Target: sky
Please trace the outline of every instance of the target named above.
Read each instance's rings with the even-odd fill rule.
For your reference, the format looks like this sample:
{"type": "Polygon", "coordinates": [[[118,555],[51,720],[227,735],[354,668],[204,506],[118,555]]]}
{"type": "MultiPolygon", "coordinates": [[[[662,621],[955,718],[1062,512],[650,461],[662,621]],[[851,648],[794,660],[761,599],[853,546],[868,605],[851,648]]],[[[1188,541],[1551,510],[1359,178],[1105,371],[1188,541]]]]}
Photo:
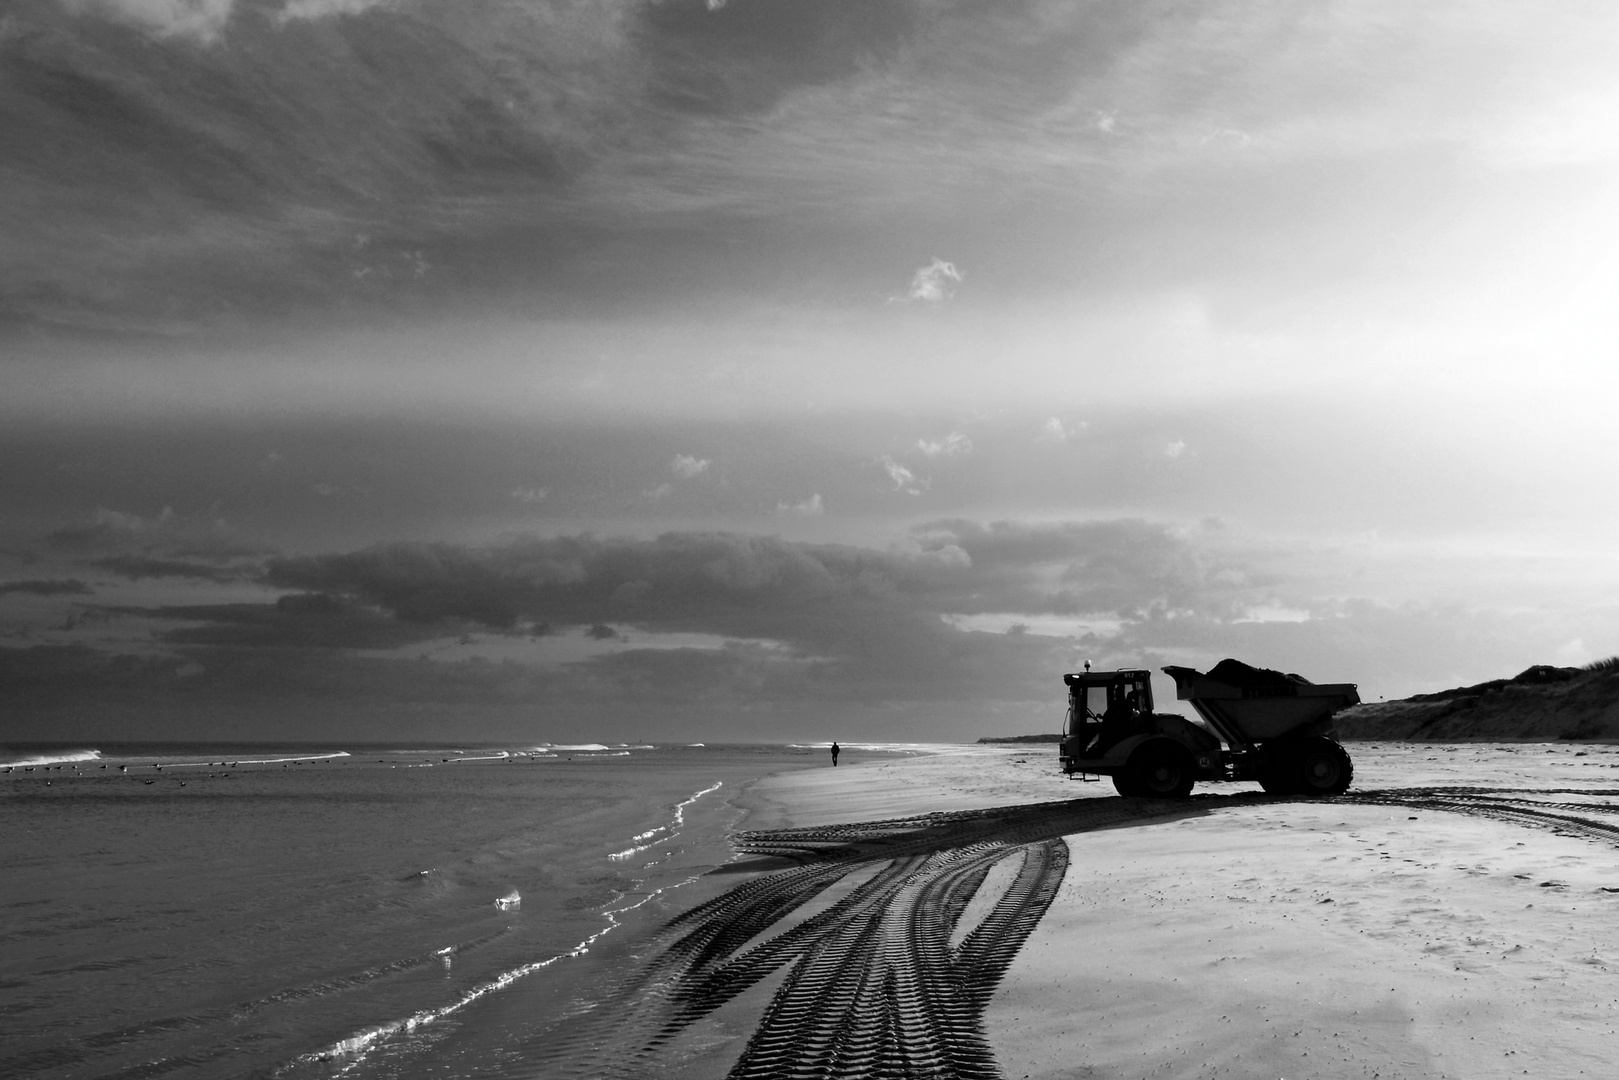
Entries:
{"type": "MultiPolygon", "coordinates": [[[[1605,482],[1619,467],[1619,203],[1618,9],[1606,3],[1179,3],[1018,0],[10,0],[0,15],[0,720],[14,739],[947,740],[1058,729],[1066,670],[1244,661],[1390,698],[1619,653],[1619,512],[1605,482]]],[[[1161,678],[1158,706],[1185,712],[1161,678]]]]}

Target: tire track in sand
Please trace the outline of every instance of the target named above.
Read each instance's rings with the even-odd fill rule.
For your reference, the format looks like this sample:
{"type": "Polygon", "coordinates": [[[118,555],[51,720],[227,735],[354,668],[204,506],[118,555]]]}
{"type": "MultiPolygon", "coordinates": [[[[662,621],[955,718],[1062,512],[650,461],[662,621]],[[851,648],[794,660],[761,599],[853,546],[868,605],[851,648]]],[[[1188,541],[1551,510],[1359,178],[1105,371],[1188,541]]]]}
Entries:
{"type": "Polygon", "coordinates": [[[1001,1076],[983,1031],[983,1010],[1009,964],[1051,903],[1069,865],[1064,835],[1203,814],[1211,810],[1297,801],[1343,802],[1447,811],[1619,843],[1619,805],[1547,799],[1556,794],[1619,799],[1619,789],[1427,787],[1352,792],[1331,800],[1303,800],[1248,793],[1166,801],[1126,798],[1081,799],[802,829],[745,832],[732,841],[747,859],[731,868],[762,873],[672,919],[641,969],[611,994],[550,1036],[531,1058],[545,1077],[630,1078],[656,1074],[672,1041],[700,1020],[778,972],[783,976],[728,1080],[861,1077],[876,1080],[923,1077],[987,1080],[1001,1076]],[[976,927],[960,926],[962,916],[994,866],[1015,859],[1011,883],[976,927]],[[826,906],[769,937],[768,932],[851,875],[867,875],[826,906]]]}
{"type": "Polygon", "coordinates": [[[1100,799],[1056,802],[813,828],[737,834],[733,844],[748,857],[734,869],[771,870],[671,919],[655,952],[629,982],[551,1036],[533,1058],[544,1076],[629,1078],[655,1073],[670,1043],[696,1022],[775,974],[783,977],[729,1075],[734,1080],[762,1078],[996,1078],[1001,1075],[983,1031],[982,1013],[1006,969],[1054,898],[1069,864],[1064,835],[1200,813],[1197,804],[1139,799],[1100,799]],[[974,927],[961,921],[994,866],[1008,860],[1011,882],[974,927]],[[771,936],[762,936],[852,874],[865,876],[825,906],[771,936]]]}
{"type": "Polygon", "coordinates": [[[1582,795],[1591,798],[1619,798],[1619,788],[1509,788],[1448,786],[1351,792],[1340,797],[1340,801],[1443,811],[1485,818],[1613,843],[1619,843],[1619,821],[1601,820],[1601,816],[1619,815],[1619,805],[1565,800],[1550,801],[1543,797],[1551,795],[1582,795]]]}

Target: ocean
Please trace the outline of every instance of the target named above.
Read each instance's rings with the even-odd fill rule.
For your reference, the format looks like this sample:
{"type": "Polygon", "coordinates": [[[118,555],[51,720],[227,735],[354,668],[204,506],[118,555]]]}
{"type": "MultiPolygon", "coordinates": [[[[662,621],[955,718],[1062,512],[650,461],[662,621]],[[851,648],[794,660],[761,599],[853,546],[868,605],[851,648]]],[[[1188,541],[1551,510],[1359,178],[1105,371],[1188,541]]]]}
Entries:
{"type": "Polygon", "coordinates": [[[647,935],[680,911],[737,883],[703,876],[733,858],[726,838],[746,813],[737,800],[750,779],[783,770],[827,765],[825,749],[805,746],[511,746],[123,745],[0,747],[0,1077],[75,1077],[532,1076],[521,1050],[602,994],[647,935]]]}

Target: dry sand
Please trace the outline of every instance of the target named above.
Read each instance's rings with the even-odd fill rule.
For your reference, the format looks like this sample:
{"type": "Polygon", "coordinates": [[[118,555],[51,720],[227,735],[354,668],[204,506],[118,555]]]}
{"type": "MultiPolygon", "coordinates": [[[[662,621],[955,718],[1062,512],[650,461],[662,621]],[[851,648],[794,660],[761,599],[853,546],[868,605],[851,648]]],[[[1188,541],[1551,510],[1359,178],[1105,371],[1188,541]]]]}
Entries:
{"type": "MultiPolygon", "coordinates": [[[[1000,1072],[1010,1078],[1241,1077],[1593,1077],[1619,1075],[1619,890],[1619,847],[1619,835],[1559,835],[1557,820],[1500,820],[1421,805],[1371,805],[1347,800],[1202,806],[1255,785],[1201,785],[1187,815],[1065,835],[1070,861],[1055,898],[1007,968],[981,1017],[1000,1072]]],[[[1062,779],[1049,747],[998,747],[773,777],[757,787],[759,827],[796,828],[1072,798],[1116,800],[1110,786],[1062,779]]],[[[1613,747],[1353,744],[1358,792],[1416,789],[1425,800],[1443,786],[1506,789],[1513,805],[1576,804],[1551,811],[1603,827],[1619,797],[1619,754],[1613,747]]],[[[983,898],[960,917],[970,924],[1010,874],[986,878],[983,898]]],[[[1490,795],[1462,796],[1462,807],[1495,812],[1490,795]]]]}
{"type": "Polygon", "coordinates": [[[748,790],[750,831],[734,837],[742,857],[708,881],[707,900],[684,913],[643,951],[640,973],[547,1044],[538,1075],[586,1078],[615,1075],[685,1080],[775,1080],[779,1077],[1104,1078],[1373,1078],[1614,1077],[1619,1001],[1619,751],[1611,747],[1352,744],[1358,779],[1346,797],[1317,801],[1274,799],[1251,785],[1202,785],[1190,801],[1119,799],[1109,785],[1062,778],[1051,747],[963,747],[906,759],[867,759],[851,748],[843,766],[768,777],[748,790]]]}

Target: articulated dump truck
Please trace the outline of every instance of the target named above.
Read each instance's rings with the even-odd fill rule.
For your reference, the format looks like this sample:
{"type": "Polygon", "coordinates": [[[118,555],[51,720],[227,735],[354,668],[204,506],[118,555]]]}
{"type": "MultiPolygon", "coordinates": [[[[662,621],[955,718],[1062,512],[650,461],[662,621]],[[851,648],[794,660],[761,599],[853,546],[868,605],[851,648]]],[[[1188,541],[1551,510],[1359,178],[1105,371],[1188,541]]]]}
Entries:
{"type": "Polygon", "coordinates": [[[1336,739],[1332,714],[1360,701],[1355,684],[1314,684],[1300,677],[1226,659],[1204,674],[1186,667],[1166,666],[1162,670],[1175,679],[1178,699],[1190,702],[1204,724],[1153,711],[1150,672],[1144,669],[1100,671],[1066,674],[1069,707],[1059,754],[1064,772],[1084,776],[1111,776],[1119,794],[1132,797],[1185,798],[1196,781],[1258,781],[1267,793],[1329,797],[1345,792],[1352,779],[1352,761],[1336,739]]]}

